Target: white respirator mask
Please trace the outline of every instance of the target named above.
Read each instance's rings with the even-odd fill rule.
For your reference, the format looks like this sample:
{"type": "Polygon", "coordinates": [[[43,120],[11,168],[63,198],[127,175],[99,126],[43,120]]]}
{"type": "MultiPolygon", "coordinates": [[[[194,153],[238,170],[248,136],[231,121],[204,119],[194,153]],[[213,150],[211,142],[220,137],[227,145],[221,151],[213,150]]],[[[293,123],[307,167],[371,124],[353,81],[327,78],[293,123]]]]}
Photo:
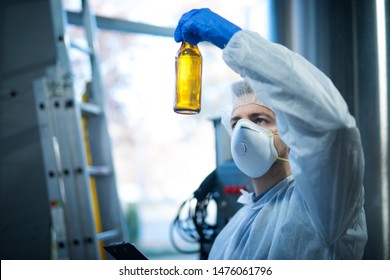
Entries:
{"type": "Polygon", "coordinates": [[[231,151],[234,162],[243,173],[252,178],[258,178],[265,174],[270,168],[277,158],[278,159],[288,162],[288,159],[282,158],[279,157],[274,144],[274,135],[278,134],[277,132],[273,132],[257,125],[248,119],[240,119],[237,123],[233,131],[231,139],[231,151]]]}

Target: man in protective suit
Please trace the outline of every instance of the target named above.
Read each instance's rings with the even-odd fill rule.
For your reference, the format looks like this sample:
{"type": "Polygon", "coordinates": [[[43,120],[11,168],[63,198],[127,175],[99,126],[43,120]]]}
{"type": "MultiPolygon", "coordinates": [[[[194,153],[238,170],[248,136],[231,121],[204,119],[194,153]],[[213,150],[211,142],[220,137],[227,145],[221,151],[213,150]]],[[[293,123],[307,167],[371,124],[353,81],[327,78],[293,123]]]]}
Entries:
{"type": "Polygon", "coordinates": [[[223,60],[245,80],[232,85],[234,99],[227,115],[221,118],[231,133],[231,149],[233,158],[238,168],[253,180],[254,193],[244,193],[238,200],[245,205],[232,218],[217,237],[210,252],[209,259],[361,259],[367,239],[366,219],[363,207],[364,197],[363,181],[364,161],[359,131],[342,97],[331,81],[319,70],[302,57],[282,46],[268,41],[255,32],[244,30],[208,9],[196,9],[184,14],[179,21],[174,37],[177,42],[186,41],[192,44],[207,41],[223,49],[223,60]]]}

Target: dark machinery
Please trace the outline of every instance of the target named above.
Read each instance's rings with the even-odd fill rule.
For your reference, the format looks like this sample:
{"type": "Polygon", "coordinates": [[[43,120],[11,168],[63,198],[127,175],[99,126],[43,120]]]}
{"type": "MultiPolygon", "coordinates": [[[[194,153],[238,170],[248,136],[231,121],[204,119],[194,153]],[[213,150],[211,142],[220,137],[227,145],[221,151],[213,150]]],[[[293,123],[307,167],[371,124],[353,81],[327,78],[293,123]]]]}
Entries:
{"type": "Polygon", "coordinates": [[[212,245],[215,239],[218,234],[236,212],[243,206],[236,201],[241,194],[241,190],[252,191],[252,184],[251,179],[242,173],[236,166],[231,158],[230,149],[230,136],[228,135],[219,118],[213,119],[215,132],[216,146],[216,158],[217,166],[215,170],[210,173],[188,199],[183,202],[179,208],[178,213],[171,226],[171,240],[174,247],[181,253],[199,253],[199,259],[207,259],[212,245]],[[181,240],[187,243],[200,245],[194,250],[184,249],[180,246],[177,238],[174,237],[176,232],[181,240]]]}
{"type": "Polygon", "coordinates": [[[242,189],[249,191],[251,190],[251,180],[240,172],[232,161],[220,165],[212,172],[208,175],[191,197],[182,203],[177,215],[172,224],[171,229],[171,240],[173,245],[179,252],[186,253],[192,253],[199,252],[199,259],[207,259],[212,245],[215,238],[233,215],[243,206],[236,201],[241,194],[242,189]],[[199,243],[199,249],[187,251],[180,248],[174,238],[174,231],[176,231],[183,240],[192,243],[199,243]],[[214,203],[214,207],[210,206],[214,203]]]}

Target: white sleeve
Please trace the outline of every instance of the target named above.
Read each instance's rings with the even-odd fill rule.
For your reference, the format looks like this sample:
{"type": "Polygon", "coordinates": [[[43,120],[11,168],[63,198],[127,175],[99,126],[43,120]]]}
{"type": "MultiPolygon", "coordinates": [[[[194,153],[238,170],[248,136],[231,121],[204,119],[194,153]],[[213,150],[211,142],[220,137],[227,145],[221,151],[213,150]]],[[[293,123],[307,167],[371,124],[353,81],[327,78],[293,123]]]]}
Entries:
{"type": "Polygon", "coordinates": [[[361,210],[363,202],[363,188],[362,184],[364,164],[359,132],[344,100],[329,78],[313,65],[301,56],[280,45],[267,41],[258,34],[250,31],[238,31],[223,50],[223,58],[227,64],[249,82],[259,100],[275,111],[279,133],[284,142],[290,147],[290,165],[296,181],[297,190],[304,199],[313,219],[314,224],[326,243],[332,243],[353,221],[361,210]]]}

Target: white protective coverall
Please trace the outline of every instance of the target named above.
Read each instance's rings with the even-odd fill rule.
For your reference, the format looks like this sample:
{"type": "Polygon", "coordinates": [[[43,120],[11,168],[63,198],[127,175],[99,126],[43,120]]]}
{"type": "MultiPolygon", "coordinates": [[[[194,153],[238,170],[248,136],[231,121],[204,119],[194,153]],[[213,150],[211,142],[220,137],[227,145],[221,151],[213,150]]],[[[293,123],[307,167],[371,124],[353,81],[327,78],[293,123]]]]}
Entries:
{"type": "Polygon", "coordinates": [[[363,207],[364,197],[363,181],[364,159],[361,145],[360,134],[343,98],[330,80],[319,70],[302,57],[282,46],[268,41],[256,33],[243,30],[233,36],[223,51],[223,60],[249,83],[259,100],[275,112],[280,137],[290,148],[289,160],[292,174],[276,185],[256,201],[254,193],[242,195],[239,200],[245,204],[232,218],[217,237],[209,255],[209,259],[361,259],[367,239],[366,221],[363,207]]]}

